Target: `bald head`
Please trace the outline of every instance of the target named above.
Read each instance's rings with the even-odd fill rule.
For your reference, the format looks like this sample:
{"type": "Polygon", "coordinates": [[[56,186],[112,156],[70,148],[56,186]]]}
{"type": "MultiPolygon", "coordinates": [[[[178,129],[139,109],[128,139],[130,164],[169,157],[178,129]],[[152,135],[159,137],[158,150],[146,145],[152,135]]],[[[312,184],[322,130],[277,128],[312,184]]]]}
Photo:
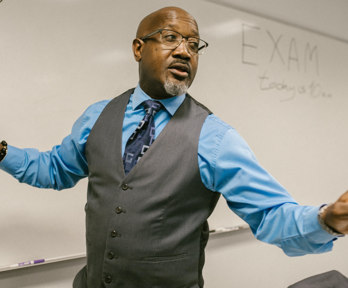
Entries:
{"type": "Polygon", "coordinates": [[[137,38],[140,38],[152,32],[157,29],[162,28],[166,22],[176,19],[185,21],[190,23],[195,31],[192,31],[196,34],[199,35],[197,23],[191,14],[180,8],[176,7],[165,7],[154,12],[148,15],[140,22],[136,35],[137,38]]]}
{"type": "Polygon", "coordinates": [[[195,77],[198,65],[198,54],[191,51],[188,40],[190,38],[199,38],[198,27],[194,18],[184,10],[176,7],[165,7],[148,15],[140,22],[137,33],[132,45],[134,58],[139,64],[139,85],[146,94],[155,99],[164,99],[181,95],[185,93],[190,86],[195,77]],[[172,43],[163,43],[162,38],[162,31],[165,30],[167,42],[171,40],[176,41],[170,37],[175,37],[175,31],[184,37],[178,42],[175,48],[172,43]],[[140,39],[153,32],[156,32],[145,39],[140,39]]]}

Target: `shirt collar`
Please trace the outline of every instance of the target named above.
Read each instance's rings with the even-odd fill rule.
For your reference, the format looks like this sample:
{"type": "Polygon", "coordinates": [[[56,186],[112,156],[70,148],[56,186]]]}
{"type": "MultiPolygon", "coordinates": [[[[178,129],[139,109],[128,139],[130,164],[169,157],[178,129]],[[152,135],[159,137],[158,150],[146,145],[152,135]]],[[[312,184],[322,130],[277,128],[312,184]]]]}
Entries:
{"type": "Polygon", "coordinates": [[[133,110],[136,110],[139,106],[142,103],[147,100],[156,100],[162,103],[163,105],[169,113],[173,116],[177,110],[183,102],[186,96],[185,94],[178,96],[160,100],[154,99],[153,99],[149,96],[141,89],[139,84],[138,84],[134,91],[133,95],[132,96],[132,106],[133,110]]]}

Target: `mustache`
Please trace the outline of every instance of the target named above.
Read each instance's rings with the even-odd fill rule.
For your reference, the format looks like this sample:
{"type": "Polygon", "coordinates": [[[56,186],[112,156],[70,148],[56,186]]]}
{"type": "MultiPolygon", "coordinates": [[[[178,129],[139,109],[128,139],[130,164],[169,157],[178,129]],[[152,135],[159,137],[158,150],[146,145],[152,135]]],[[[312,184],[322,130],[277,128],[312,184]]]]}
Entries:
{"type": "Polygon", "coordinates": [[[171,64],[175,64],[180,63],[180,64],[189,65],[189,62],[182,59],[176,59],[174,60],[173,60],[171,64]]]}

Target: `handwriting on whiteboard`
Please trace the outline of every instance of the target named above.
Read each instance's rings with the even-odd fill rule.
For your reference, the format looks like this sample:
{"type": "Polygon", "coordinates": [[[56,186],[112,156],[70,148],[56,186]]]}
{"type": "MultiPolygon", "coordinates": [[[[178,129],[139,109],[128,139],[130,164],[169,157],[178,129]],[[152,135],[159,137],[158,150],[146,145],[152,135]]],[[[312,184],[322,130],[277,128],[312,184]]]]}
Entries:
{"type": "Polygon", "coordinates": [[[280,33],[276,33],[266,29],[253,25],[242,23],[242,35],[241,44],[242,48],[241,59],[242,64],[254,66],[257,66],[260,72],[258,81],[260,90],[264,92],[269,91],[277,91],[282,92],[280,101],[286,101],[295,99],[298,96],[306,95],[312,98],[331,98],[332,94],[326,91],[320,81],[320,66],[319,49],[318,45],[308,42],[299,41],[294,37],[286,37],[280,33]]]}
{"type": "Polygon", "coordinates": [[[307,84],[293,84],[287,83],[284,77],[281,81],[272,79],[267,75],[267,69],[263,75],[259,77],[260,81],[260,87],[259,85],[261,91],[268,91],[272,90],[283,91],[287,92],[287,95],[279,101],[288,101],[293,99],[299,95],[308,95],[313,98],[323,97],[326,98],[331,98],[332,94],[328,93],[323,90],[322,85],[314,80],[307,84]]]}
{"type": "MultiPolygon", "coordinates": [[[[292,37],[288,40],[284,40],[282,34],[276,35],[269,30],[265,30],[265,40],[263,37],[261,42],[267,41],[272,48],[269,51],[269,63],[280,62],[289,71],[295,69],[298,71],[303,71],[307,72],[312,65],[319,76],[319,64],[318,47],[308,42],[306,44],[300,51],[296,38],[292,37]],[[288,42],[281,46],[282,42],[288,42]]],[[[250,34],[251,29],[263,32],[261,28],[256,26],[251,26],[248,24],[242,23],[242,63],[257,66],[261,64],[256,61],[249,58],[248,57],[247,53],[249,49],[258,50],[260,43],[258,43],[252,39],[248,39],[247,32],[250,34]]]]}

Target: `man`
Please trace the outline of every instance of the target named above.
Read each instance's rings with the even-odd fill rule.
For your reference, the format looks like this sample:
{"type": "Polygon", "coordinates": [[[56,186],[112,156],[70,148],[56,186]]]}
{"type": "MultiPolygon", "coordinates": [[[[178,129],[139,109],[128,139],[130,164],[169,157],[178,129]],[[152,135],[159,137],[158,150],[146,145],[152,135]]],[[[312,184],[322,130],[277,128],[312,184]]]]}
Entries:
{"type": "Polygon", "coordinates": [[[200,39],[197,23],[191,15],[179,8],[167,7],[150,14],[141,21],[133,45],[134,58],[139,64],[139,85],[110,101],[103,101],[90,106],[74,125],[71,134],[49,152],[41,153],[32,149],[18,149],[5,143],[1,158],[0,168],[11,174],[20,181],[37,187],[63,189],[72,187],[83,177],[89,177],[86,213],[87,264],[74,279],[74,287],[145,287],[203,287],[202,269],[204,262],[204,253],[209,231],[206,220],[214,209],[220,194],[225,197],[230,208],[247,222],[258,239],[281,247],[285,253],[292,256],[330,251],[332,247],[332,241],[339,235],[348,234],[348,191],[335,204],[322,207],[318,218],[319,207],[299,206],[280,184],[275,181],[258,163],[248,146],[233,128],[223,122],[205,107],[186,94],[195,77],[200,53],[208,44],[200,39]]]}

